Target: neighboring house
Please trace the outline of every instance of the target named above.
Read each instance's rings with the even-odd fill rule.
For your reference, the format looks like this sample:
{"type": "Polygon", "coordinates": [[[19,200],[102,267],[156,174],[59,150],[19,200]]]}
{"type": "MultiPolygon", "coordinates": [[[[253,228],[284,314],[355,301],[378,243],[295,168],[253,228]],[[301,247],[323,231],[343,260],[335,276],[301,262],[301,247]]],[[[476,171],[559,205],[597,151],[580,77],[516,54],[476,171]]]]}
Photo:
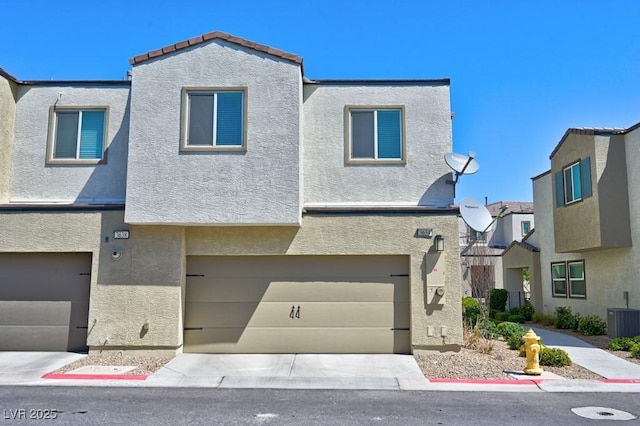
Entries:
{"type": "Polygon", "coordinates": [[[301,57],[216,31],[134,57],[129,81],[23,81],[0,73],[1,134],[0,153],[0,350],[62,350],[87,348],[96,351],[262,353],[414,353],[431,349],[455,348],[462,343],[457,216],[448,166],[441,159],[452,147],[449,80],[310,80],[304,75],[301,57]],[[435,238],[445,241],[444,251],[436,251],[435,238]]]}
{"type": "Polygon", "coordinates": [[[505,286],[502,263],[502,255],[506,248],[515,241],[519,242],[533,230],[534,221],[533,202],[509,201],[501,201],[486,205],[493,218],[497,218],[490,230],[484,233],[475,231],[468,226],[460,216],[459,221],[459,237],[461,252],[461,282],[463,296],[486,297],[487,290],[493,288],[506,288],[510,291],[509,306],[519,306],[528,296],[527,283],[523,283],[521,270],[519,286],[505,286]]]}
{"type": "Polygon", "coordinates": [[[545,313],[553,313],[557,307],[568,306],[581,315],[597,315],[606,319],[608,308],[640,308],[640,288],[638,284],[640,273],[640,249],[637,243],[640,239],[640,191],[634,183],[640,181],[640,123],[626,129],[598,128],[569,128],[550,155],[551,170],[533,178],[537,243],[540,250],[541,288],[540,307],[545,313]]]}

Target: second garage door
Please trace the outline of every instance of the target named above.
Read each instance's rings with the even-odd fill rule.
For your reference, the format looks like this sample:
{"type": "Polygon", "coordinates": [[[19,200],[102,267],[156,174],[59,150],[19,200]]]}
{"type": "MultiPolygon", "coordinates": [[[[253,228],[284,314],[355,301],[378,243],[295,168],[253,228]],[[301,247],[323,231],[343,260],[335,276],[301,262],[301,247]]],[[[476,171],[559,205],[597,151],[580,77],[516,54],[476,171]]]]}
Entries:
{"type": "Polygon", "coordinates": [[[187,261],[187,274],[184,345],[185,352],[219,353],[408,353],[410,349],[409,324],[409,257],[403,256],[188,256],[187,261]]]}

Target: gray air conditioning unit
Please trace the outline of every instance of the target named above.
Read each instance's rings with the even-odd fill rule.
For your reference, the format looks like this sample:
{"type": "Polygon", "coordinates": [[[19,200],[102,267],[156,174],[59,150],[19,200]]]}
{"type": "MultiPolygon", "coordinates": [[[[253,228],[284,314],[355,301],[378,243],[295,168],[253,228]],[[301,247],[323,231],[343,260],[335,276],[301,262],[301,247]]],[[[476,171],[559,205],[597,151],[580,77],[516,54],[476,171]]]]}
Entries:
{"type": "Polygon", "coordinates": [[[640,335],[640,310],[636,309],[622,308],[607,308],[608,338],[627,337],[634,337],[640,335]]]}

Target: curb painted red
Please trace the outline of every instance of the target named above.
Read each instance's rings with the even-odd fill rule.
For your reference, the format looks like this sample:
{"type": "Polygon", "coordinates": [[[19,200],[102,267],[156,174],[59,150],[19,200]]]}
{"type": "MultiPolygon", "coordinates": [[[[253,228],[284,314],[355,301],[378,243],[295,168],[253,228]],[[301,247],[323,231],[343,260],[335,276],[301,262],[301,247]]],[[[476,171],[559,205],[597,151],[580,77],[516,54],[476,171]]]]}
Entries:
{"type": "Polygon", "coordinates": [[[428,378],[429,382],[436,383],[445,383],[468,384],[486,384],[509,385],[534,385],[542,382],[542,379],[519,380],[499,379],[457,379],[435,378],[428,378]]]}
{"type": "Polygon", "coordinates": [[[121,375],[113,374],[91,374],[57,373],[47,373],[40,378],[47,379],[62,379],[85,380],[146,380],[149,375],[135,375],[119,374],[121,375]]]}
{"type": "Polygon", "coordinates": [[[622,384],[640,384],[640,379],[600,379],[602,380],[598,380],[603,383],[622,384]]]}

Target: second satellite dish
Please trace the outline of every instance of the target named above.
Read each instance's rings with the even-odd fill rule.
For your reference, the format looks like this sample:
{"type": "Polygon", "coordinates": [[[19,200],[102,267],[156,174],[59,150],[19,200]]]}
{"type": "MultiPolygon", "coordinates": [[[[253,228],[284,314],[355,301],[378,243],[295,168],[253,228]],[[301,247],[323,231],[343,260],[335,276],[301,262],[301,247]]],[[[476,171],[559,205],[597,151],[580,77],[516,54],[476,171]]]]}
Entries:
{"type": "Polygon", "coordinates": [[[487,232],[494,222],[491,214],[487,208],[480,202],[472,198],[465,198],[460,201],[460,213],[465,223],[475,231],[480,232],[487,232]]]}

